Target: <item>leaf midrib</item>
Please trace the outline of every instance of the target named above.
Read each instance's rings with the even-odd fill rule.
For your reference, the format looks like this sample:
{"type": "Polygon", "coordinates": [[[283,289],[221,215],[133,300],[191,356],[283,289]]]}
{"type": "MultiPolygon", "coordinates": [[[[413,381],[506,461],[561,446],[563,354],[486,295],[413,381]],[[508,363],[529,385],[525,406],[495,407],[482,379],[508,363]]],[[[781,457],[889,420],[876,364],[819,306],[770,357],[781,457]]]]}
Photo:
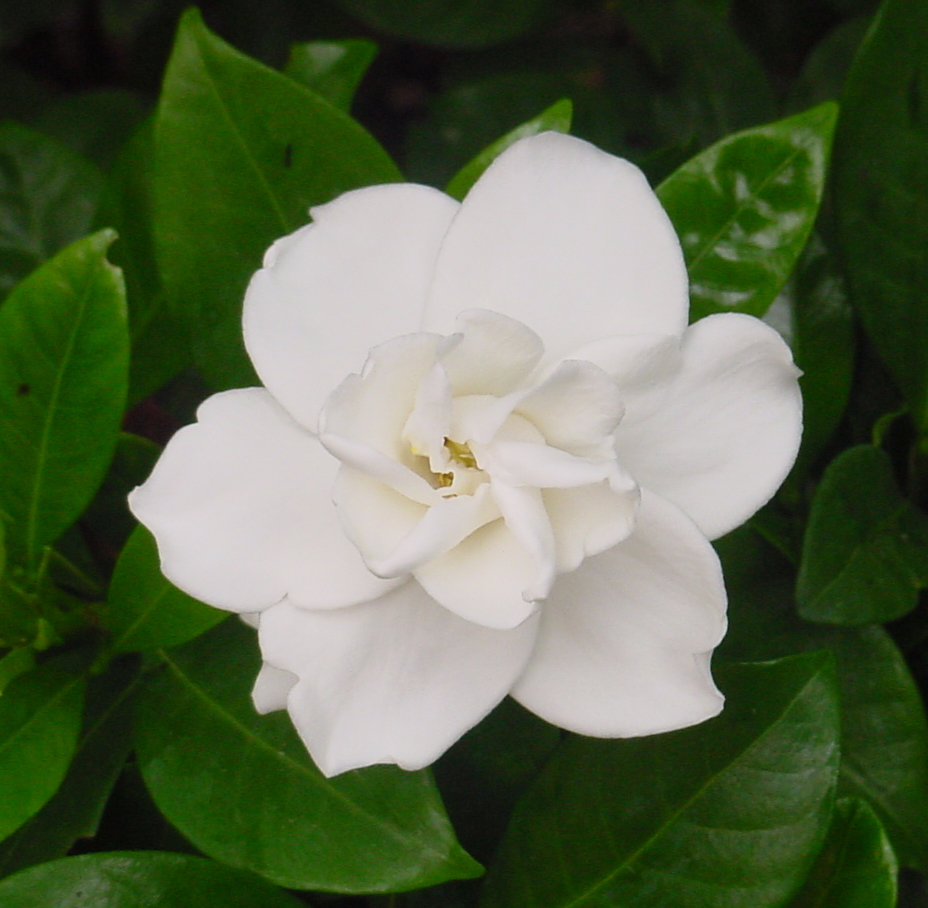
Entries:
{"type": "Polygon", "coordinates": [[[651,848],[678,819],[695,803],[699,800],[712,785],[734,765],[740,761],[766,738],[783,721],[783,717],[790,711],[816,677],[822,672],[820,668],[803,683],[793,697],[787,702],[775,721],[715,773],[711,774],[699,788],[675,810],[668,816],[667,821],[658,828],[640,844],[640,846],[626,856],[621,863],[571,901],[563,903],[559,908],[582,908],[587,899],[602,889],[623,872],[651,848]]]}
{"type": "MultiPolygon", "coordinates": [[[[159,656],[183,685],[210,710],[226,722],[244,738],[260,749],[270,754],[273,759],[281,762],[293,769],[326,795],[340,802],[353,813],[371,825],[380,829],[407,848],[411,846],[410,840],[403,832],[381,818],[366,811],[354,801],[313,773],[305,766],[288,755],[274,748],[242,723],[189,678],[165,650],[159,650],[159,656]]],[[[432,847],[415,843],[417,853],[431,854],[443,861],[448,860],[446,855],[432,847]]]]}

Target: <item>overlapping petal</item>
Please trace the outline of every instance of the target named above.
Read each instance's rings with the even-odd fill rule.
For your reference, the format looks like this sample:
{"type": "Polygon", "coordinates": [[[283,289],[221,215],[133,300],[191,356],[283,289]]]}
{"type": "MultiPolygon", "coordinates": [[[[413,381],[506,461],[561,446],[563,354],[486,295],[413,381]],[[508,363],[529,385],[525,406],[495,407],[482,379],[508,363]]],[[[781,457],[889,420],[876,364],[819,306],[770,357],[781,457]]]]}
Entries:
{"type": "Polygon", "coordinates": [[[297,421],[312,430],[327,395],[348,373],[357,370],[367,350],[389,338],[416,331],[420,324],[438,247],[459,206],[442,192],[413,184],[394,184],[357,189],[312,210],[313,223],[274,244],[265,256],[265,267],[254,275],[246,294],[243,321],[246,348],[263,383],[297,421]]]}
{"type": "Polygon", "coordinates": [[[688,282],[682,253],[671,223],[641,172],[634,166],[573,137],[548,132],[518,142],[497,158],[467,195],[440,249],[424,327],[447,334],[459,312],[477,306],[502,313],[531,326],[544,340],[549,359],[556,361],[587,342],[609,335],[646,333],[679,334],[687,324],[688,282]]]}
{"type": "Polygon", "coordinates": [[[772,497],[793,464],[800,443],[802,402],[790,351],[777,333],[756,318],[735,314],[723,314],[705,318],[689,328],[682,338],[678,368],[663,380],[621,389],[627,410],[615,437],[619,460],[641,485],[676,503],[711,540],[741,524],[772,497]]]}
{"type": "Polygon", "coordinates": [[[163,572],[174,584],[199,599],[229,611],[259,612],[287,597],[301,606],[320,608],[337,607],[370,600],[390,590],[397,582],[380,580],[366,569],[357,550],[342,533],[330,495],[339,463],[321,447],[317,439],[297,426],[265,390],[245,389],[212,396],[198,410],[198,422],[177,432],[147,481],[130,495],[131,510],[157,537],[163,572]]]}
{"type": "Polygon", "coordinates": [[[710,678],[708,655],[724,634],[726,597],[717,555],[696,526],[673,505],[645,491],[634,532],[624,542],[585,562],[580,570],[560,576],[543,608],[535,653],[512,693],[524,706],[554,724],[582,734],[605,737],[628,737],[661,732],[695,724],[719,713],[723,701],[710,678]]]}
{"type": "Polygon", "coordinates": [[[432,601],[413,581],[375,602],[336,611],[306,611],[282,603],[261,616],[260,641],[265,660],[274,666],[299,676],[288,695],[288,710],[300,735],[320,769],[329,776],[375,763],[396,763],[405,769],[418,769],[431,763],[467,730],[479,721],[506,695],[530,656],[536,633],[536,619],[531,619],[513,631],[496,631],[462,620],[432,601]]]}

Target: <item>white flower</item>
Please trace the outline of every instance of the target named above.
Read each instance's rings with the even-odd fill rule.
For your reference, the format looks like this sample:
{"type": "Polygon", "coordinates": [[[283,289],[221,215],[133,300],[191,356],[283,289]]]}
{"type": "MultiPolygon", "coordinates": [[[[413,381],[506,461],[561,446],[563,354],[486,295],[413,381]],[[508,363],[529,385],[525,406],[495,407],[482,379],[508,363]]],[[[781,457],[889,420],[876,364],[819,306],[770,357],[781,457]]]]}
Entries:
{"type": "Polygon", "coordinates": [[[740,524],[772,495],[794,461],[801,430],[801,403],[791,354],[775,332],[757,320],[734,314],[708,317],[687,329],[687,277],[678,241],[662,208],[637,168],[574,138],[549,132],[514,144],[485,173],[461,205],[431,188],[403,183],[354,191],[312,211],[313,223],[274,244],[246,294],[244,321],[246,345],[265,387],[219,393],[200,406],[197,423],[176,433],[148,481],[131,495],[132,510],[157,538],[165,573],[176,585],[216,607],[255,615],[264,662],[253,697],[262,712],[286,707],[316,763],[328,775],[383,761],[414,769],[429,764],[508,694],[553,724],[584,734],[609,737],[651,734],[698,723],[722,709],[708,663],[725,630],[725,595],[719,564],[709,541],[740,524]]]}

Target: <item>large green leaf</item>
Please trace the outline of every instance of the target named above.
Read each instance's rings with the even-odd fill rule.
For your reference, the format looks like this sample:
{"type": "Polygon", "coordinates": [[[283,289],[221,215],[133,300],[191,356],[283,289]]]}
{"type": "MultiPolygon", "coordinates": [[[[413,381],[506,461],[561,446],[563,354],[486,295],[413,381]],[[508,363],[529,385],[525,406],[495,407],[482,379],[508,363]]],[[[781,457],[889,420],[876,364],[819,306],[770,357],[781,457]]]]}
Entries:
{"type": "Polygon", "coordinates": [[[208,906],[227,908],[302,908],[303,902],[251,874],[233,869],[199,857],[157,852],[112,852],[69,857],[25,870],[0,883],[0,902],[6,908],[151,908],[202,908],[208,906]]]}
{"type": "Polygon", "coordinates": [[[871,446],[859,446],[846,450],[828,466],[814,498],[805,536],[797,587],[799,613],[810,620],[848,625],[890,621],[907,613],[917,604],[919,590],[928,586],[928,518],[901,494],[893,478],[891,459],[881,450],[871,446]]]}
{"type": "Polygon", "coordinates": [[[400,175],[382,148],[348,116],[290,78],[240,54],[207,31],[195,9],[184,14],[167,71],[156,118],[154,204],[156,250],[165,289],[174,310],[187,326],[196,360],[207,379],[218,388],[255,383],[254,374],[244,352],[240,322],[242,298],[250,275],[260,267],[263,253],[275,239],[308,222],[307,209],[354,187],[400,179],[400,175]]]}
{"type": "Polygon", "coordinates": [[[462,200],[469,190],[495,158],[519,139],[549,130],[566,133],[570,131],[573,107],[569,100],[561,100],[547,108],[535,117],[512,130],[482,151],[460,170],[449,183],[445,191],[454,198],[462,200]]]}
{"type": "Polygon", "coordinates": [[[928,723],[920,694],[902,656],[886,632],[880,626],[829,634],[829,644],[837,659],[842,710],[842,759],[839,780],[839,793],[861,797],[867,800],[879,817],[888,834],[901,863],[928,874],[928,778],[928,723]]]}
{"type": "Polygon", "coordinates": [[[316,768],[283,712],[259,717],[249,698],[260,662],[253,632],[238,622],[226,623],[176,652],[162,654],[164,665],[140,699],[136,737],[140,764],[151,794],[168,819],[202,851],[230,865],[250,869],[286,887],[341,891],[388,892],[434,884],[452,878],[474,876],[480,867],[459,848],[429,773],[379,766],[326,779],[316,768]]]}
{"type": "Polygon", "coordinates": [[[63,856],[77,839],[92,836],[96,833],[108,796],[131,747],[130,704],[139,679],[138,666],[133,660],[123,660],[92,680],[88,686],[83,722],[72,762],[58,790],[46,804],[11,836],[0,844],[0,878],[23,868],[63,856]]]}
{"type": "Polygon", "coordinates": [[[891,846],[878,819],[866,802],[858,799],[841,799],[837,802],[828,836],[809,878],[798,897],[790,904],[790,908],[896,908],[897,862],[891,846]]]}
{"type": "Polygon", "coordinates": [[[590,908],[685,905],[761,908],[779,906],[800,888],[827,830],[838,763],[838,699],[830,657],[812,653],[771,663],[730,666],[716,672],[728,699],[722,715],[694,728],[645,738],[614,741],[574,738],[565,742],[516,811],[498,861],[488,877],[484,908],[590,908]]]}
{"type": "Polygon", "coordinates": [[[834,174],[836,229],[851,296],[881,357],[911,405],[916,422],[922,432],[928,431],[928,309],[925,305],[925,289],[928,284],[928,137],[928,6],[921,0],[888,0],[883,5],[853,65],[842,98],[842,112],[835,141],[834,174]]]}
{"type": "Polygon", "coordinates": [[[9,555],[36,567],[42,547],[55,539],[82,511],[102,481],[117,441],[127,389],[128,343],[122,273],[106,261],[106,251],[115,234],[104,230],[68,247],[18,285],[0,309],[0,510],[7,518],[7,547],[9,555]]]}
{"type": "Polygon", "coordinates": [[[0,299],[15,284],[48,258],[73,241],[85,235],[90,228],[102,189],[102,177],[93,165],[55,140],[15,124],[0,124],[0,299]]]}
{"type": "Polygon", "coordinates": [[[96,221],[99,226],[114,227],[119,236],[111,252],[112,260],[123,269],[126,283],[130,334],[132,343],[129,401],[131,406],[157,390],[189,363],[190,355],[183,327],[167,306],[155,258],[152,216],[152,191],[154,159],[154,122],[151,117],[137,131],[122,149],[106,182],[96,221]]]}
{"type": "Polygon", "coordinates": [[[801,459],[808,462],[820,454],[836,427],[847,404],[851,386],[855,353],[854,319],[840,275],[821,241],[814,234],[800,259],[793,288],[793,330],[792,345],[796,362],[803,373],[799,380],[803,398],[803,431],[801,459]]]}
{"type": "Polygon", "coordinates": [[[377,53],[377,47],[373,42],[365,40],[347,40],[343,41],[313,41],[292,45],[285,71],[288,76],[305,85],[334,106],[346,112],[350,110],[357,87],[377,53]]]}
{"type": "Polygon", "coordinates": [[[62,672],[53,667],[44,666],[20,675],[11,682],[0,697],[0,792],[0,840],[6,838],[41,808],[55,792],[64,777],[75,750],[81,723],[84,683],[79,677],[62,672]]]}
{"type": "Polygon", "coordinates": [[[114,653],[172,647],[187,642],[228,617],[228,613],[203,604],[174,587],[162,574],[156,544],[149,531],[140,525],[135,530],[123,550],[114,572],[108,596],[104,623],[113,636],[110,650],[114,653]]]}
{"type": "Polygon", "coordinates": [[[726,137],[682,166],[661,184],[657,191],[681,239],[690,279],[692,321],[714,312],[735,311],[763,315],[792,271],[816,218],[824,182],[837,109],[833,103],[827,103],[802,114],[726,137]]]}

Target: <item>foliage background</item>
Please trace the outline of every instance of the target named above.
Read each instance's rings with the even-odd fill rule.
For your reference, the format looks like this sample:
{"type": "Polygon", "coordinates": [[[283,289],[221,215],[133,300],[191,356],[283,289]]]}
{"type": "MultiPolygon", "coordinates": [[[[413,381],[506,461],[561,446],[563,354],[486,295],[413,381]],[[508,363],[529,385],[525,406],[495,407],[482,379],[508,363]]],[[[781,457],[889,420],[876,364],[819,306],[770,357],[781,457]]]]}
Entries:
{"type": "Polygon", "coordinates": [[[0,14],[0,808],[0,905],[391,905],[415,908],[556,908],[563,905],[928,906],[928,735],[923,703],[928,677],[928,446],[928,3],[848,0],[213,0],[182,19],[183,0],[5,0],[0,14]],[[507,701],[428,772],[409,774],[380,767],[324,782],[309,762],[283,716],[256,717],[247,698],[257,658],[247,629],[172,589],[160,576],[152,543],[125,511],[125,492],[143,478],[164,442],[211,390],[253,381],[237,332],[243,286],[270,240],[305,221],[305,208],[349,187],[400,176],[463,192],[488,158],[460,170],[499,138],[522,125],[570,130],[643,166],[688,245],[695,317],[729,307],[764,315],[787,337],[802,368],[807,424],[800,460],[777,499],[744,528],[719,541],[731,602],[731,631],[715,661],[730,703],[722,717],[696,729],[629,743],[567,738],[507,701]],[[272,200],[253,188],[246,171],[256,161],[268,176],[272,200]]]}

